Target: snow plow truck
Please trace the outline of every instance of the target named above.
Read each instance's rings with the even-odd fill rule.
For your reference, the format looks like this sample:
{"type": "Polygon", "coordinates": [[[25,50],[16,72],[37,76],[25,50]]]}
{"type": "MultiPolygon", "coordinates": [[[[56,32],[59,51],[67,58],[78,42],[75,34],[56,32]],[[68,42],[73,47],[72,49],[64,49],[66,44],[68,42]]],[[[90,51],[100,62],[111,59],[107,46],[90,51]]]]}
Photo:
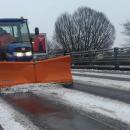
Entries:
{"type": "Polygon", "coordinates": [[[73,83],[72,79],[70,63],[71,63],[71,59],[69,55],[67,56],[61,56],[53,58],[38,61],[34,60],[33,56],[34,58],[35,53],[33,50],[34,46],[32,43],[29,30],[28,25],[27,19],[21,18],[8,18],[4,19],[0,19],[0,88],[9,87],[20,84],[31,83],[61,83],[65,85],[65,86],[69,86],[72,87],[72,83],[73,83]]]}

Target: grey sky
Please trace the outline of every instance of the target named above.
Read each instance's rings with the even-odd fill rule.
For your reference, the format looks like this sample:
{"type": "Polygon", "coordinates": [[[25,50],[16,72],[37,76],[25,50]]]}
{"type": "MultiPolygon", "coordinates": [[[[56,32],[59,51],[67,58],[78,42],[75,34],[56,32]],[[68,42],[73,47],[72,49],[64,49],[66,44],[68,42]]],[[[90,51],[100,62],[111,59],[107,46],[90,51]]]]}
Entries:
{"type": "Polygon", "coordinates": [[[46,32],[49,39],[50,39],[53,33],[54,29],[54,24],[56,20],[57,17],[62,13],[67,12],[71,13],[79,7],[82,6],[87,6],[92,8],[98,11],[102,11],[108,17],[112,23],[116,28],[116,37],[115,46],[120,46],[118,45],[124,43],[124,37],[121,33],[122,29],[123,29],[121,25],[123,23],[128,19],[130,19],[130,0],[83,0],[20,0],[1,0],[0,3],[0,15],[1,18],[5,18],[18,17],[18,18],[22,16],[29,19],[29,26],[32,33],[34,28],[34,27],[38,26],[40,28],[40,32],[46,32]]]}

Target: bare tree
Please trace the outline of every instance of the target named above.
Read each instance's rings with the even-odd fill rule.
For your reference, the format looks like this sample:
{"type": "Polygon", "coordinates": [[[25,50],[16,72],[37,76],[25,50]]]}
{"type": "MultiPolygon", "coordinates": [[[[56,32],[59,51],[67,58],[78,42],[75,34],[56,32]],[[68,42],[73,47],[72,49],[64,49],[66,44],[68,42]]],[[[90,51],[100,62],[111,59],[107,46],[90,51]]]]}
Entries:
{"type": "Polygon", "coordinates": [[[63,49],[67,51],[67,50],[74,49],[74,40],[73,42],[74,38],[74,34],[73,29],[74,31],[73,21],[71,15],[67,14],[69,13],[64,13],[66,14],[63,14],[58,18],[56,23],[55,24],[55,37],[58,43],[60,43],[62,45],[63,49]]]}
{"type": "Polygon", "coordinates": [[[128,36],[130,36],[130,21],[127,21],[124,25],[123,23],[124,29],[124,34],[128,36]]]}
{"type": "Polygon", "coordinates": [[[123,33],[126,37],[127,35],[126,43],[121,45],[124,46],[130,46],[130,21],[127,21],[127,22],[123,24],[124,29],[123,33]]]}
{"type": "Polygon", "coordinates": [[[71,15],[67,13],[62,14],[57,20],[55,24],[55,35],[57,42],[61,44],[66,51],[78,51],[89,50],[104,49],[110,48],[113,44],[115,37],[115,29],[113,25],[110,22],[104,15],[103,13],[95,11],[95,10],[86,7],[82,7],[75,11],[73,15],[71,15]]]}
{"type": "Polygon", "coordinates": [[[64,51],[61,45],[62,44],[57,43],[56,38],[55,40],[55,36],[53,36],[53,40],[47,40],[47,44],[48,54],[50,55],[54,55],[56,53],[60,53],[60,51],[63,55],[64,51]]]}

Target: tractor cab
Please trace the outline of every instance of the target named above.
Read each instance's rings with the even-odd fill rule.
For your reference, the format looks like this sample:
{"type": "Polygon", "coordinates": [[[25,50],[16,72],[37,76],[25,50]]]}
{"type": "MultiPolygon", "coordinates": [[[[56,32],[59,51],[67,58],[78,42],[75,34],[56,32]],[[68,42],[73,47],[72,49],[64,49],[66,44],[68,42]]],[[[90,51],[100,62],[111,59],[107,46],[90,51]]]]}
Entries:
{"type": "Polygon", "coordinates": [[[27,19],[26,19],[20,18],[22,19],[0,19],[0,60],[5,61],[28,61],[32,60],[33,56],[32,55],[32,48],[30,39],[30,35],[27,22],[27,19]]]}

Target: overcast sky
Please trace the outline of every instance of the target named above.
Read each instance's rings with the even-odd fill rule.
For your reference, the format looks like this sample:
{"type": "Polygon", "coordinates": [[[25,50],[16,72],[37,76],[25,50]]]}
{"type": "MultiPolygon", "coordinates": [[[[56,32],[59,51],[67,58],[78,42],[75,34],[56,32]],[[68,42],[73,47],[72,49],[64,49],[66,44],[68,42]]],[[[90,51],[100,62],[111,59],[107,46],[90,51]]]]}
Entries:
{"type": "Polygon", "coordinates": [[[116,35],[115,46],[119,46],[121,44],[125,42],[124,39],[123,34],[121,33],[123,30],[122,26],[120,25],[123,23],[127,20],[130,19],[130,0],[1,0],[0,3],[0,17],[3,18],[13,18],[11,17],[17,18],[18,16],[18,18],[22,16],[28,19],[29,19],[29,27],[32,33],[34,28],[34,27],[38,26],[40,28],[40,32],[44,32],[47,33],[48,38],[51,39],[51,37],[54,31],[54,24],[56,20],[59,15],[65,12],[72,13],[79,7],[82,6],[87,6],[99,11],[103,12],[109,19],[116,29],[116,35]]]}

